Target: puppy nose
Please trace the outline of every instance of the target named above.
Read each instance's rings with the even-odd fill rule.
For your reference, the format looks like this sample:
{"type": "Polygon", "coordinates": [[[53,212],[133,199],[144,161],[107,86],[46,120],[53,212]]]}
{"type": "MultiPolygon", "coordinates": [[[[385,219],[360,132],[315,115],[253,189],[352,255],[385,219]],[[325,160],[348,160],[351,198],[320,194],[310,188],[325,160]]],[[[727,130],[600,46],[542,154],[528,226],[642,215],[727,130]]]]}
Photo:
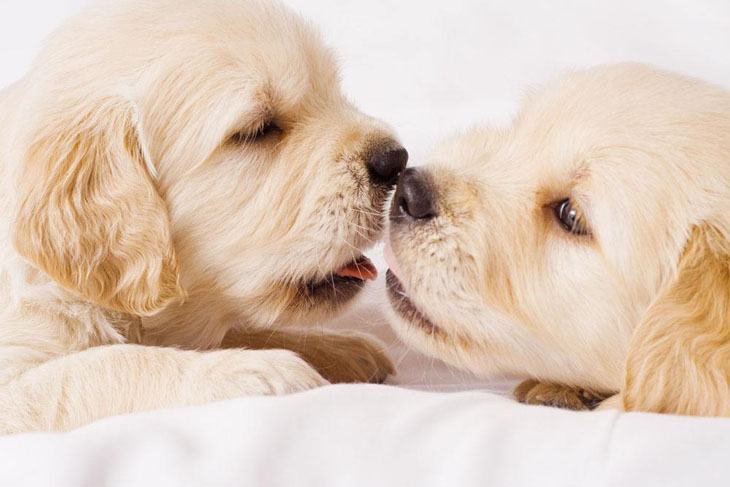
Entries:
{"type": "Polygon", "coordinates": [[[400,174],[405,168],[407,164],[409,155],[405,148],[397,144],[377,149],[371,152],[368,162],[368,169],[371,179],[374,183],[391,186],[396,183],[400,174]]]}
{"type": "Polygon", "coordinates": [[[423,220],[434,218],[437,214],[433,191],[427,177],[424,172],[415,168],[409,168],[402,174],[394,199],[394,204],[397,205],[397,210],[403,214],[407,215],[414,219],[423,220]]]}

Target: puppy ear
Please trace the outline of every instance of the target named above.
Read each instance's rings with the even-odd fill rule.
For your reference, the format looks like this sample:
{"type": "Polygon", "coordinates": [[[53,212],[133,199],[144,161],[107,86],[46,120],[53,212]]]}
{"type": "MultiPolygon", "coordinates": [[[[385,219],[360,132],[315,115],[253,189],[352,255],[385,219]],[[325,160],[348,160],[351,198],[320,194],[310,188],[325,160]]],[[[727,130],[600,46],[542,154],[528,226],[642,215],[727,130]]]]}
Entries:
{"type": "Polygon", "coordinates": [[[626,410],[695,415],[730,415],[730,245],[724,235],[715,227],[704,225],[694,228],[679,263],[677,276],[660,294],[635,332],[629,347],[623,396],[623,403],[626,410]]]}
{"type": "Polygon", "coordinates": [[[140,141],[140,133],[133,106],[128,101],[112,97],[81,111],[51,110],[36,123],[19,180],[19,205],[13,241],[19,253],[66,288],[102,306],[124,312],[142,315],[153,314],[182,294],[178,281],[178,268],[172,244],[167,210],[152,181],[153,168],[140,141]]]}

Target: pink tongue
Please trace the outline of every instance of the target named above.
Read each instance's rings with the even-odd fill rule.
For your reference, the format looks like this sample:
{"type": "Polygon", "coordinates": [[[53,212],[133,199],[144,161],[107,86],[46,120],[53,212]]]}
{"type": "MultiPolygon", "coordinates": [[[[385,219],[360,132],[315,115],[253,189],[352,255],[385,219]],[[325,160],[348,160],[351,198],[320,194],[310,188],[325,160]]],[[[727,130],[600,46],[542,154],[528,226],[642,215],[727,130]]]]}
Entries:
{"type": "Polygon", "coordinates": [[[378,273],[377,269],[368,258],[363,256],[359,259],[335,271],[335,275],[342,277],[349,277],[359,279],[364,281],[377,279],[378,273]]]}
{"type": "Polygon", "coordinates": [[[386,238],[385,241],[384,256],[385,260],[391,271],[396,277],[400,277],[400,272],[397,261],[394,254],[389,238],[386,238]]]}

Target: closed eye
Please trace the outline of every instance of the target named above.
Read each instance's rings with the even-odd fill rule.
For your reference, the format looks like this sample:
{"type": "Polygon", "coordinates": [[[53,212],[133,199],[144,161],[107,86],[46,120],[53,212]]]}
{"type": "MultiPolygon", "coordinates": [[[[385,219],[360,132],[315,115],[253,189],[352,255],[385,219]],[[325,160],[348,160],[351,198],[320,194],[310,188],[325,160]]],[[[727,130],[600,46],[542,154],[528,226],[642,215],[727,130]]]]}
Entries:
{"type": "Polygon", "coordinates": [[[269,120],[262,123],[251,129],[242,130],[234,134],[230,137],[229,142],[237,145],[244,144],[260,143],[273,138],[277,137],[283,133],[283,131],[275,121],[269,120]]]}

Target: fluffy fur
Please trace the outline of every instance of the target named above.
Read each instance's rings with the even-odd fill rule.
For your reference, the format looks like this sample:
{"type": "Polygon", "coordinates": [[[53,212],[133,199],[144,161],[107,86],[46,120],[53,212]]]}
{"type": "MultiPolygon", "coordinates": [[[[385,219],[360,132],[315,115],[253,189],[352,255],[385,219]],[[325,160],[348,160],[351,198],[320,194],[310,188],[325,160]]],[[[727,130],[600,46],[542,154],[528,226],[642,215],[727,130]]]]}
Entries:
{"type": "Polygon", "coordinates": [[[279,331],[284,324],[314,324],[342,309],[360,291],[360,282],[336,282],[332,271],[360,257],[382,230],[381,213],[390,188],[370,182],[366,165],[374,151],[397,145],[388,126],[359,112],[340,93],[336,63],[308,24],[278,4],[253,0],[154,0],[106,4],[83,13],[54,34],[26,77],[0,94],[0,322],[0,432],[70,429],[104,416],[153,408],[188,405],[249,394],[291,392],[335,381],[382,381],[393,367],[379,345],[362,335],[279,331]]]}
{"type": "Polygon", "coordinates": [[[511,127],[500,129],[476,129],[444,143],[424,170],[437,211],[435,219],[411,220],[394,208],[389,237],[399,280],[391,279],[394,326],[404,340],[422,350],[475,373],[526,376],[536,379],[518,388],[517,396],[529,402],[582,406],[616,393],[609,403],[629,410],[698,415],[730,415],[730,92],[708,83],[641,65],[615,65],[569,74],[530,95],[511,127]],[[575,236],[557,222],[554,206],[570,197],[591,234],[575,236]]]}

